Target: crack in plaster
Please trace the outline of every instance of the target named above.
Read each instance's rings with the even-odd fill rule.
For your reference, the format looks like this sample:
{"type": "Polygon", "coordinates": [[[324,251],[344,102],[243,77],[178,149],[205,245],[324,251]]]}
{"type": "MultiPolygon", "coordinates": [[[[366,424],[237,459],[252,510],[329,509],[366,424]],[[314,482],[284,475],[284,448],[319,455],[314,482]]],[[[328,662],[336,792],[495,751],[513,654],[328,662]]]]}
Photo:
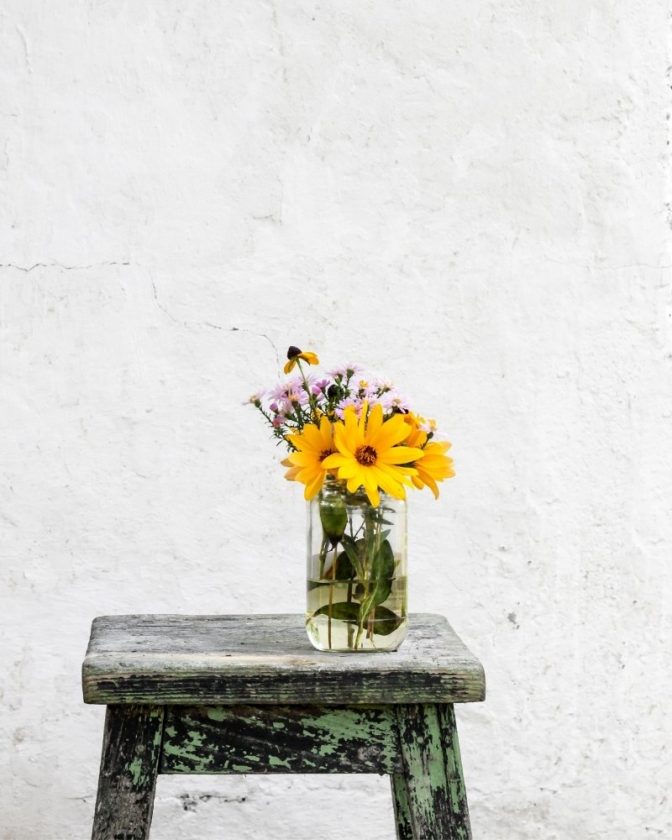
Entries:
{"type": "Polygon", "coordinates": [[[16,30],[21,40],[24,52],[24,59],[27,71],[31,76],[33,73],[30,49],[27,38],[22,28],[17,25],[16,30]]]}
{"type": "Polygon", "coordinates": [[[0,511],[0,519],[8,524],[14,528],[18,528],[18,522],[11,517],[3,511],[0,511]]]}
{"type": "Polygon", "coordinates": [[[668,269],[672,268],[672,264],[653,264],[641,262],[636,262],[625,264],[616,265],[612,264],[600,265],[592,264],[584,261],[566,260],[560,260],[547,255],[545,259],[555,264],[566,266],[575,266],[583,268],[587,270],[605,271],[635,268],[660,270],[658,269],[668,269]]]}
{"type": "Polygon", "coordinates": [[[181,321],[173,316],[171,312],[163,306],[159,299],[158,292],[154,279],[152,277],[151,282],[154,299],[158,308],[171,319],[174,323],[181,324],[185,327],[190,328],[186,321],[181,321]]]}
{"type": "Polygon", "coordinates": [[[242,332],[247,333],[253,335],[257,337],[262,337],[270,344],[274,351],[276,356],[276,362],[280,367],[280,355],[277,347],[273,341],[271,340],[269,336],[263,333],[257,333],[251,330],[245,329],[246,328],[231,327],[229,331],[236,332],[242,332]]]}
{"type": "Polygon", "coordinates": [[[106,266],[128,266],[132,264],[128,261],[106,261],[102,262],[84,265],[68,265],[58,262],[46,263],[38,262],[28,266],[23,266],[12,263],[8,263],[0,264],[0,268],[12,269],[26,273],[30,273],[37,268],[57,268],[67,271],[75,271],[84,270],[106,266]]]}
{"type": "Polygon", "coordinates": [[[254,332],[254,331],[236,327],[235,326],[229,327],[209,321],[191,321],[181,320],[175,317],[161,302],[159,298],[158,291],[155,281],[152,278],[151,282],[152,286],[153,296],[157,306],[173,323],[178,324],[189,330],[196,328],[206,328],[219,331],[240,332],[248,333],[255,336],[264,338],[271,346],[275,352],[277,364],[280,364],[280,357],[277,347],[268,335],[254,332]]]}
{"type": "Polygon", "coordinates": [[[286,65],[286,58],[283,38],[278,24],[277,11],[275,0],[271,0],[270,5],[271,7],[273,28],[278,42],[278,48],[282,61],[282,76],[284,84],[287,85],[288,81],[286,65]]]}

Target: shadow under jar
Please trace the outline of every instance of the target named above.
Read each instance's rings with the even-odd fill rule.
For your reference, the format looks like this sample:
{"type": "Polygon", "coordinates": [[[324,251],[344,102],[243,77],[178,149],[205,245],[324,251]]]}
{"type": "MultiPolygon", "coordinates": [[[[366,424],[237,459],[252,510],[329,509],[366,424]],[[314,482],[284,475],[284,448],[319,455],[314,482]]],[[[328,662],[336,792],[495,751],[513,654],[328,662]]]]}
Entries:
{"type": "Polygon", "coordinates": [[[327,478],[321,491],[308,505],[307,600],[306,626],[309,638],[314,647],[323,651],[346,652],[390,651],[398,648],[407,633],[407,557],[406,502],[381,493],[379,507],[374,507],[364,492],[349,493],[341,482],[327,478]]]}

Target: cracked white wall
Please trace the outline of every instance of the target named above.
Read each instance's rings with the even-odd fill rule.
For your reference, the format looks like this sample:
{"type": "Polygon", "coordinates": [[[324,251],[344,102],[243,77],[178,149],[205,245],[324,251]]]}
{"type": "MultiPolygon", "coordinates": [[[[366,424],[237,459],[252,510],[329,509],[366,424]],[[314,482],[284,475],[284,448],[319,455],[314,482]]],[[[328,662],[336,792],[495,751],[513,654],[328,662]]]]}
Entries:
{"type": "MultiPolygon", "coordinates": [[[[273,382],[288,343],[310,346],[329,364],[358,359],[394,378],[453,440],[458,474],[439,499],[411,498],[411,608],[445,613],[486,666],[490,696],[484,705],[460,709],[459,721],[475,837],[491,840],[633,840],[670,836],[669,699],[671,433],[670,259],[662,174],[666,165],[666,10],[659,2],[383,2],[159,3],[5,0],[0,11],[1,574],[0,839],[87,837],[92,814],[104,711],[81,705],[79,670],[92,617],[100,613],[302,611],[304,506],[298,488],[286,484],[265,429],[243,401],[256,387],[273,382]]],[[[359,837],[392,837],[391,807],[384,779],[161,779],[152,838],[359,837]]]]}

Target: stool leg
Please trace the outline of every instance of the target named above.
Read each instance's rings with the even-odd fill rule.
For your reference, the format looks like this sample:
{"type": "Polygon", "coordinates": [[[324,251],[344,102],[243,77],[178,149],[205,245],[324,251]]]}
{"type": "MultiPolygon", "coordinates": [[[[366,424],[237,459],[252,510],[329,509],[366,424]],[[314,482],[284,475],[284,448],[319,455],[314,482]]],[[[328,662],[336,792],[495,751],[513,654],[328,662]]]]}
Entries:
{"type": "Polygon", "coordinates": [[[102,755],[92,836],[92,840],[147,840],[152,816],[154,796],[163,732],[164,707],[121,705],[112,705],[107,707],[102,755]]]}
{"type": "Polygon", "coordinates": [[[397,840],[414,840],[412,821],[412,817],[405,778],[402,774],[394,774],[391,777],[397,840]]]}
{"type": "Polygon", "coordinates": [[[451,813],[454,836],[460,840],[471,840],[471,832],[465,782],[464,780],[459,742],[453,704],[442,704],[437,706],[439,724],[441,728],[451,813]]]}
{"type": "Polygon", "coordinates": [[[403,774],[392,778],[397,820],[397,832],[400,840],[472,840],[453,708],[451,704],[439,705],[428,704],[397,707],[397,721],[403,767],[403,774]]]}

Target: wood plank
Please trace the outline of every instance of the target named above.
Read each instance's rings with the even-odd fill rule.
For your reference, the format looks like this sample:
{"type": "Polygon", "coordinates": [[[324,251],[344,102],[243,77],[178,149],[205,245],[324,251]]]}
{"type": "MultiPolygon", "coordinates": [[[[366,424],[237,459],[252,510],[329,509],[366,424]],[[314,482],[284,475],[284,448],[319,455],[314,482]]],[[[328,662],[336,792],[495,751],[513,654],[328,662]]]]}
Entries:
{"type": "Polygon", "coordinates": [[[396,833],[397,840],[415,840],[413,832],[413,822],[411,810],[405,778],[402,773],[391,774],[391,784],[393,799],[396,833]]]}
{"type": "MultiPolygon", "coordinates": [[[[395,777],[396,796],[403,809],[402,818],[410,822],[411,836],[415,840],[471,840],[466,800],[459,762],[459,749],[455,750],[457,737],[452,714],[434,704],[401,706],[396,708],[399,731],[399,740],[404,769],[401,778],[395,777]]],[[[402,829],[408,837],[408,827],[402,823],[402,829]]]]}
{"type": "Polygon", "coordinates": [[[464,781],[459,743],[454,708],[451,704],[445,704],[437,707],[444,756],[452,823],[452,836],[457,840],[471,840],[471,832],[465,782],[464,781]]]}
{"type": "Polygon", "coordinates": [[[396,723],[392,707],[355,708],[282,706],[248,706],[190,707],[176,706],[167,708],[160,773],[392,773],[401,771],[401,758],[398,751],[396,723]]]}
{"type": "Polygon", "coordinates": [[[292,704],[336,705],[429,702],[472,702],[484,699],[485,683],[482,667],[441,615],[410,615],[409,636],[398,651],[383,653],[331,653],[315,651],[306,637],[302,615],[212,616],[151,615],[102,617],[95,619],[82,673],[84,700],[88,703],[153,703],[197,705],[292,704]]]}
{"type": "Polygon", "coordinates": [[[163,708],[136,706],[109,706],[107,710],[97,798],[92,836],[92,840],[146,840],[149,835],[163,729],[163,708]]]}

